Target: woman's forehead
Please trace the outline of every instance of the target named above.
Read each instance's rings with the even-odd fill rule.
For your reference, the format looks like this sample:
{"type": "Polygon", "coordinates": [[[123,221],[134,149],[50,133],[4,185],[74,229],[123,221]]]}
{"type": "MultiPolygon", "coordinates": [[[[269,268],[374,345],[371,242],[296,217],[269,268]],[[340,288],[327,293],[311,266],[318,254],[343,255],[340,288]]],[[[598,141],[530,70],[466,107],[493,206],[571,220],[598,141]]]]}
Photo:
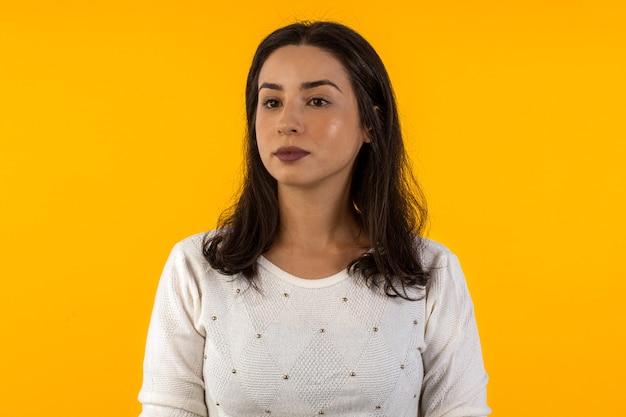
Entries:
{"type": "Polygon", "coordinates": [[[259,86],[263,83],[270,82],[280,84],[280,79],[284,82],[310,82],[318,80],[329,80],[333,82],[343,84],[348,82],[348,75],[346,70],[340,60],[335,57],[332,53],[318,47],[309,45],[289,45],[279,48],[271,53],[262,66],[259,75],[259,86]]]}

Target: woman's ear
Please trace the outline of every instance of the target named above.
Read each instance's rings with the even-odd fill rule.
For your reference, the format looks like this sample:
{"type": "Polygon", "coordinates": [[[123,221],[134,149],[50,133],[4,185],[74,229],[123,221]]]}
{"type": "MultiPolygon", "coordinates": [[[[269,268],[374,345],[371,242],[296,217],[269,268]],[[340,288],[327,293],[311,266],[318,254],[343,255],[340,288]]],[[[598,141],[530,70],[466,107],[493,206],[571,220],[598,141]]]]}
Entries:
{"type": "Polygon", "coordinates": [[[371,143],[371,131],[374,130],[370,127],[365,129],[364,128],[363,137],[363,142],[366,143],[371,143]]]}
{"type": "MultiPolygon", "coordinates": [[[[373,131],[373,127],[369,126],[365,129],[364,136],[364,142],[367,143],[371,143],[371,132],[373,131]]],[[[380,118],[381,114],[380,107],[376,105],[373,107],[375,111],[377,118],[380,118]]]]}

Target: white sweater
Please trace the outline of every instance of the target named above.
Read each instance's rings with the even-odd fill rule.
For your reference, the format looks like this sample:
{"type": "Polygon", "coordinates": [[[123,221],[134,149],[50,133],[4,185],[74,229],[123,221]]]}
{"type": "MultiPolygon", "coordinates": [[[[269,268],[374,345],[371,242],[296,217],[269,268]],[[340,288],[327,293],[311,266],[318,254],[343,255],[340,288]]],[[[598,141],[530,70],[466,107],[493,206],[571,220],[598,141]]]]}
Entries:
{"type": "Polygon", "coordinates": [[[411,295],[422,296],[420,302],[388,297],[379,289],[367,287],[345,271],[324,279],[308,280],[293,276],[261,257],[258,261],[258,290],[253,288],[241,276],[225,276],[212,269],[202,256],[202,234],[186,239],[175,246],[165,266],[158,289],[148,335],[144,365],[144,379],[139,398],[143,405],[142,417],[166,416],[171,417],[310,417],[317,416],[460,417],[483,416],[491,413],[486,401],[486,376],[471,300],[457,258],[440,244],[427,240],[423,256],[425,265],[433,274],[426,288],[412,290],[411,295]]]}

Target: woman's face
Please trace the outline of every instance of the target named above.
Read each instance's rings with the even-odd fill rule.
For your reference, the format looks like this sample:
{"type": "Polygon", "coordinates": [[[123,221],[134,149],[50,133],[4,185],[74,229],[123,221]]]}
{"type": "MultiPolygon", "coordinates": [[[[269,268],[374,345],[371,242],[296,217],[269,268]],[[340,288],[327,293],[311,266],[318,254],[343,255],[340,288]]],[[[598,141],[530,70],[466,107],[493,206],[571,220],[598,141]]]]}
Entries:
{"type": "Polygon", "coordinates": [[[262,161],[268,171],[277,181],[279,186],[312,188],[323,187],[338,187],[343,190],[347,189],[356,157],[363,143],[368,141],[360,123],[357,101],[348,76],[342,64],[331,54],[319,48],[305,45],[292,45],[277,49],[267,58],[259,74],[258,106],[256,112],[256,133],[258,147],[262,161]]]}

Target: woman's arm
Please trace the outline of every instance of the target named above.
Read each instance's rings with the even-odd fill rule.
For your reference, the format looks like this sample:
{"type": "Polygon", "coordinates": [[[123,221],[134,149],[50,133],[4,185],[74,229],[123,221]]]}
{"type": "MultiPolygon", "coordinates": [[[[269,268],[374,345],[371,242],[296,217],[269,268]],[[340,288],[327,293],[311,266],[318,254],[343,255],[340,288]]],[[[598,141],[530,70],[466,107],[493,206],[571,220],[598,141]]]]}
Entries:
{"type": "Polygon", "coordinates": [[[456,256],[448,252],[444,255],[447,260],[441,267],[434,270],[428,285],[426,305],[425,348],[423,352],[424,372],[420,410],[420,417],[475,417],[488,415],[491,411],[486,402],[486,386],[488,378],[484,368],[480,343],[472,303],[461,267],[456,256]]]}
{"type": "Polygon", "coordinates": [[[141,417],[207,417],[208,413],[205,401],[203,371],[205,336],[204,331],[200,325],[202,309],[197,281],[202,269],[186,255],[180,243],[172,251],[163,271],[158,287],[148,333],[144,363],[144,377],[139,399],[143,406],[141,417]]]}

